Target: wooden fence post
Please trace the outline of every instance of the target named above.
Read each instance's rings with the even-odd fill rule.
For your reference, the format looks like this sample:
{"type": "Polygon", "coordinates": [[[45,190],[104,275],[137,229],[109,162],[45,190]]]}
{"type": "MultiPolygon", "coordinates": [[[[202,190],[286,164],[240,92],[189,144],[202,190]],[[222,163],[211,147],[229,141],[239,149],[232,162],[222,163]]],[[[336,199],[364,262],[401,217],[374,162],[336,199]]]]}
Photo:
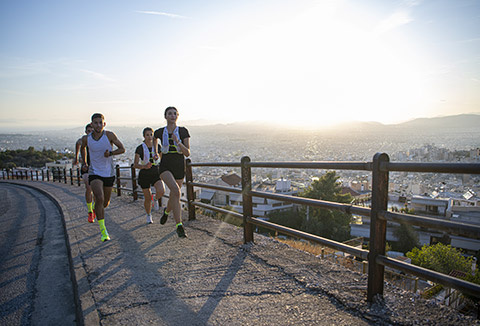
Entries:
{"type": "Polygon", "coordinates": [[[67,171],[65,166],[63,169],[63,171],[64,183],[67,184],[67,171]]]}
{"type": "Polygon", "coordinates": [[[243,156],[241,160],[242,196],[243,211],[244,243],[252,242],[254,241],[253,232],[253,225],[247,222],[247,218],[252,217],[253,213],[252,202],[252,197],[250,193],[251,189],[251,167],[247,164],[250,163],[250,158],[247,156],[243,156]]]}
{"type": "Polygon", "coordinates": [[[388,181],[389,175],[388,171],[380,171],[381,162],[389,162],[389,156],[384,153],[376,153],[373,158],[372,181],[372,198],[371,207],[370,230],[370,250],[368,256],[368,276],[367,301],[372,302],[376,294],[383,295],[384,285],[384,266],[375,262],[378,255],[385,255],[386,237],[386,228],[387,224],[386,220],[382,220],[378,216],[381,211],[386,211],[388,203],[388,181]]]}
{"type": "Polygon", "coordinates": [[[186,159],[186,189],[187,193],[188,209],[189,220],[194,220],[196,219],[195,212],[195,207],[193,203],[195,199],[194,187],[190,184],[193,182],[193,175],[191,163],[191,159],[186,159]]]}
{"type": "Polygon", "coordinates": [[[73,178],[73,168],[70,168],[70,177],[71,185],[75,184],[74,183],[73,178]]]}
{"type": "Polygon", "coordinates": [[[136,170],[135,169],[134,164],[131,164],[131,178],[133,194],[133,199],[136,200],[138,199],[138,196],[136,188],[137,188],[136,174],[136,170]]]}
{"type": "Polygon", "coordinates": [[[120,168],[118,164],[117,164],[115,168],[116,168],[116,178],[117,192],[117,196],[121,196],[121,187],[120,172],[120,168]]]}
{"type": "Polygon", "coordinates": [[[48,167],[46,172],[47,180],[48,182],[49,180],[49,171],[48,167]]]}

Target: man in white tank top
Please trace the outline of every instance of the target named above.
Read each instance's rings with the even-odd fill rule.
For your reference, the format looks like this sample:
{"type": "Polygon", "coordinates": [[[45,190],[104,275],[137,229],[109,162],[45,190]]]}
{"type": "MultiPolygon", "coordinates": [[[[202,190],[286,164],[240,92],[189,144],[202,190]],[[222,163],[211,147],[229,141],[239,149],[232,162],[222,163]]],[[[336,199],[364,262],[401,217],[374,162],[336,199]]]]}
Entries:
{"type": "Polygon", "coordinates": [[[109,205],[115,177],[115,171],[113,163],[113,155],[118,155],[124,153],[125,149],[123,145],[114,133],[110,131],[104,130],[106,124],[104,120],[104,116],[100,113],[94,113],[91,118],[92,122],[93,132],[88,135],[82,137],[81,153],[82,163],[82,169],[88,170],[89,176],[89,182],[92,189],[95,201],[95,209],[96,217],[100,227],[101,235],[101,241],[108,241],[110,238],[106,229],[104,219],[104,209],[109,205]],[[86,159],[87,155],[86,151],[87,145],[89,150],[90,165],[87,165],[86,159]],[[112,144],[118,148],[113,150],[112,144]]]}

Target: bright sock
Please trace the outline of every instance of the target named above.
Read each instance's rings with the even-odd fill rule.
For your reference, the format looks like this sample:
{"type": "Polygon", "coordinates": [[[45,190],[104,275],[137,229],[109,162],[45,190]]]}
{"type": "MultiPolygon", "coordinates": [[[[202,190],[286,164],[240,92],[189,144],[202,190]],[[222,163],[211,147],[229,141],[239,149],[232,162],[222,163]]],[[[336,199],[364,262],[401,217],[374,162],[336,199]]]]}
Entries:
{"type": "Polygon", "coordinates": [[[100,219],[102,220],[98,220],[99,226],[100,226],[100,230],[103,232],[106,228],[105,227],[105,223],[104,219],[100,219]]]}
{"type": "Polygon", "coordinates": [[[179,227],[177,226],[183,225],[181,221],[180,223],[176,224],[177,229],[179,227]]]}
{"type": "Polygon", "coordinates": [[[98,220],[102,237],[102,241],[109,240],[110,240],[108,233],[105,226],[105,222],[103,218],[102,220],[98,220]]]}
{"type": "Polygon", "coordinates": [[[86,205],[87,203],[88,212],[93,212],[93,202],[88,203],[87,201],[86,205]]]}

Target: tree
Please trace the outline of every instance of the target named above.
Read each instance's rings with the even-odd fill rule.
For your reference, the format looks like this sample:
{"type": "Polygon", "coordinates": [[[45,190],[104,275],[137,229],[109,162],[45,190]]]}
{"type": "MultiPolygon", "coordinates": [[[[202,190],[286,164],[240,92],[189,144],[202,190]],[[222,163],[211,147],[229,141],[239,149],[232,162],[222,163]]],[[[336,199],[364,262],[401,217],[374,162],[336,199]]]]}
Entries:
{"type": "MultiPolygon", "coordinates": [[[[293,209],[289,210],[278,211],[273,213],[268,214],[268,218],[269,222],[270,222],[291,228],[298,230],[300,230],[303,222],[304,216],[299,212],[293,209]]],[[[272,231],[267,231],[270,232],[272,231]]]]}
{"type": "MultiPolygon", "coordinates": [[[[344,241],[350,238],[350,223],[352,219],[351,215],[337,210],[333,210],[318,208],[310,208],[307,216],[303,221],[301,228],[306,232],[314,234],[338,241],[344,241]]],[[[341,194],[341,183],[338,182],[339,176],[337,176],[335,171],[329,171],[317,180],[313,182],[311,186],[302,194],[303,197],[323,200],[341,203],[349,203],[353,200],[351,194],[341,194]]],[[[306,214],[305,207],[301,210],[306,214]]]]}
{"type": "Polygon", "coordinates": [[[461,251],[449,245],[445,245],[441,243],[429,246],[425,245],[420,249],[414,248],[405,255],[412,260],[412,264],[439,272],[446,274],[448,274],[453,270],[457,270],[470,273],[472,265],[473,259],[472,257],[464,257],[461,252],[461,251]]]}
{"type": "Polygon", "coordinates": [[[26,150],[19,149],[15,150],[7,150],[3,152],[0,152],[0,169],[6,168],[23,167],[43,167],[45,163],[57,160],[62,158],[66,156],[73,159],[73,154],[58,154],[54,149],[47,150],[37,151],[31,146],[26,150]]]}
{"type": "Polygon", "coordinates": [[[393,230],[393,235],[398,239],[393,245],[394,250],[399,251],[404,253],[410,251],[415,247],[420,247],[418,235],[414,228],[410,225],[401,223],[400,225],[393,230]]]}

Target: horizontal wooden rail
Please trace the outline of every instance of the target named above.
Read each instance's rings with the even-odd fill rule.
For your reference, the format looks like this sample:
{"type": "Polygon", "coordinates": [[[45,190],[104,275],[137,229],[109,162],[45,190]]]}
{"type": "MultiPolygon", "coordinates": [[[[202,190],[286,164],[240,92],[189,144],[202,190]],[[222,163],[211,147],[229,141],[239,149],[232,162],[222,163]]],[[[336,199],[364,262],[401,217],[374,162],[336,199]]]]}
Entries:
{"type": "Polygon", "coordinates": [[[361,170],[372,171],[372,162],[341,162],[325,161],[301,162],[294,161],[296,162],[251,162],[247,163],[247,166],[253,168],[283,168],[306,169],[326,169],[349,170],[361,170]]]}
{"type": "Polygon", "coordinates": [[[480,164],[472,163],[422,163],[410,162],[406,163],[392,162],[385,162],[380,165],[380,169],[383,171],[415,172],[445,173],[468,174],[480,174],[480,164]]]}
{"type": "MultiPolygon", "coordinates": [[[[131,181],[133,179],[130,177],[119,177],[116,179],[123,180],[127,180],[131,181]]],[[[138,178],[135,178],[135,180],[138,180],[138,178]]]]}
{"type": "Polygon", "coordinates": [[[376,257],[376,262],[379,264],[403,271],[410,274],[423,278],[428,279],[440,284],[450,287],[454,288],[460,291],[478,298],[480,291],[480,285],[473,283],[454,277],[441,273],[414,265],[407,263],[385,256],[380,255],[376,257]]]}
{"type": "Polygon", "coordinates": [[[277,231],[288,235],[318,243],[337,250],[348,253],[366,260],[368,257],[368,251],[354,247],[338,242],[311,234],[294,229],[290,228],[266,221],[256,218],[248,218],[248,221],[253,224],[277,231]]]}
{"type": "Polygon", "coordinates": [[[117,187],[116,189],[124,190],[133,192],[133,189],[132,188],[124,187],[117,187]]]}
{"type": "Polygon", "coordinates": [[[207,209],[225,214],[233,216],[240,219],[243,219],[243,215],[239,213],[225,209],[211,205],[203,203],[196,201],[192,201],[194,202],[190,202],[195,206],[202,207],[202,208],[207,209]]]}
{"type": "Polygon", "coordinates": [[[286,195],[276,193],[272,193],[259,191],[250,191],[252,196],[272,199],[280,201],[289,202],[297,204],[306,205],[314,207],[318,207],[330,209],[334,209],[342,211],[351,214],[356,214],[366,216],[370,216],[370,209],[364,207],[356,206],[349,204],[345,204],[327,201],[315,199],[286,195]]]}
{"type": "Polygon", "coordinates": [[[447,231],[454,234],[471,238],[480,239],[480,226],[466,223],[449,221],[438,218],[434,218],[425,216],[413,215],[398,213],[387,211],[382,211],[379,213],[379,217],[388,221],[391,221],[424,227],[432,229],[447,231]]]}
{"type": "Polygon", "coordinates": [[[187,182],[188,185],[204,188],[206,188],[218,190],[227,192],[240,194],[242,193],[242,189],[216,185],[201,183],[191,182],[187,182]]]}
{"type": "Polygon", "coordinates": [[[241,164],[236,162],[214,162],[196,163],[192,163],[194,162],[188,164],[193,167],[241,167],[241,164]]]}

